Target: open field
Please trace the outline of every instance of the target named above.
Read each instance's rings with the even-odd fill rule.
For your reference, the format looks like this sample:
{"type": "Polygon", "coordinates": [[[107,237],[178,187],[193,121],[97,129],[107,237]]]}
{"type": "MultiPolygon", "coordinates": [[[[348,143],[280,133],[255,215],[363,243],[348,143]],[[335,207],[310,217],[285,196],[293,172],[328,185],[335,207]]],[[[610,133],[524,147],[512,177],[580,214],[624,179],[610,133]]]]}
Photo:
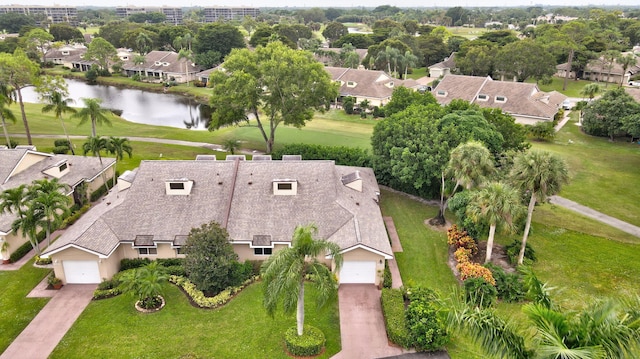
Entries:
{"type": "MultiPolygon", "coordinates": [[[[588,84],[593,83],[592,81],[569,79],[567,82],[567,89],[563,91],[564,79],[554,76],[550,78],[553,80],[550,84],[546,85],[542,84],[537,84],[541,91],[549,92],[553,91],[557,91],[562,93],[569,97],[582,98],[582,96],[580,93],[583,87],[588,84]]],[[[536,83],[535,79],[529,79],[525,82],[536,83]]],[[[612,84],[609,84],[609,88],[616,85],[612,84]]],[[[602,88],[604,89],[604,84],[601,83],[602,88]]]]}
{"type": "MultiPolygon", "coordinates": [[[[185,295],[175,286],[168,284],[164,286],[164,295],[167,304],[161,311],[151,314],[140,314],[134,308],[135,298],[127,295],[91,302],[49,358],[116,358],[125,356],[131,358],[178,358],[186,354],[193,354],[200,358],[289,358],[284,352],[284,331],[295,324],[295,315],[286,316],[279,312],[272,318],[267,315],[262,305],[262,288],[259,282],[248,287],[222,308],[211,310],[194,308],[189,303],[185,295]]],[[[340,331],[337,301],[333,300],[318,312],[314,301],[315,291],[309,288],[305,291],[306,322],[323,330],[327,339],[326,350],[319,358],[329,358],[340,350],[340,331]]]]}

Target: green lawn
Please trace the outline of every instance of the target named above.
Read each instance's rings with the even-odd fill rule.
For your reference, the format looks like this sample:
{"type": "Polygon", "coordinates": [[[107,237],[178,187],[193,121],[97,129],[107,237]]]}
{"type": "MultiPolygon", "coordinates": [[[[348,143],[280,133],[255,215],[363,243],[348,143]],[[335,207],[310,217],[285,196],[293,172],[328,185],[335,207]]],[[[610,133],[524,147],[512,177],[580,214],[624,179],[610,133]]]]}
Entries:
{"type": "MultiPolygon", "coordinates": [[[[151,314],[139,314],[133,307],[134,298],[124,295],[109,299],[91,302],[87,308],[55,349],[50,358],[178,358],[190,352],[201,358],[289,358],[284,352],[283,334],[286,329],[295,325],[295,315],[287,316],[277,313],[274,318],[268,316],[262,306],[262,288],[260,284],[251,285],[226,305],[219,309],[207,310],[192,307],[185,296],[177,287],[167,284],[165,290],[166,306],[161,311],[151,314]]],[[[329,358],[340,350],[339,314],[335,300],[318,312],[312,299],[316,292],[310,288],[306,292],[306,323],[319,327],[327,337],[326,352],[318,358],[329,358]]]]}
{"type": "Polygon", "coordinates": [[[623,142],[619,140],[613,143],[604,138],[585,135],[575,123],[576,113],[574,113],[571,120],[558,134],[556,138],[552,143],[542,142],[534,142],[533,148],[546,150],[558,154],[567,161],[570,171],[570,183],[562,189],[560,195],[584,205],[624,221],[640,226],[640,191],[635,190],[640,186],[640,177],[637,170],[640,166],[640,146],[635,143],[623,142]]]}
{"type": "Polygon", "coordinates": [[[44,306],[48,302],[49,298],[25,298],[28,293],[41,281],[43,280],[50,271],[49,269],[36,268],[32,266],[33,259],[24,265],[19,271],[0,271],[0,353],[2,353],[18,335],[30,322],[44,306]]]}
{"type": "MultiPolygon", "coordinates": [[[[567,96],[572,97],[582,98],[582,95],[580,93],[583,87],[588,84],[593,83],[592,81],[569,79],[567,82],[567,86],[566,90],[563,90],[564,78],[553,76],[552,81],[549,85],[538,84],[539,89],[546,92],[557,91],[562,93],[567,96]]],[[[529,79],[525,82],[536,83],[536,79],[529,79]]],[[[602,87],[604,88],[604,84],[602,87]]]]}

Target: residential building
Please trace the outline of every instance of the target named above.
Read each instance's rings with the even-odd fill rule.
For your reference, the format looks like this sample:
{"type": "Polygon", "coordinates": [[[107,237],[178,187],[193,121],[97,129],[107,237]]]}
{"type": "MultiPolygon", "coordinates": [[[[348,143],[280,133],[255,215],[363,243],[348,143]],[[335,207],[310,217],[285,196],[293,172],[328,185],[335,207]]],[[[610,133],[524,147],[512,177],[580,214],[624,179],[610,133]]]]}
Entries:
{"type": "Polygon", "coordinates": [[[131,15],[141,13],[151,13],[155,12],[164,14],[166,17],[165,23],[173,24],[177,25],[183,23],[183,13],[181,7],[169,7],[165,6],[159,7],[146,7],[128,6],[123,7],[116,7],[116,16],[123,18],[127,18],[131,15]]]}
{"type": "Polygon", "coordinates": [[[51,6],[29,5],[2,5],[0,8],[0,14],[13,13],[18,13],[26,15],[30,15],[34,17],[37,26],[41,26],[43,22],[47,21],[54,24],[59,23],[68,23],[74,26],[78,26],[77,13],[77,8],[72,6],[51,6]]]}
{"type": "Polygon", "coordinates": [[[456,99],[461,99],[485,108],[500,108],[503,112],[511,114],[515,119],[517,123],[526,124],[534,124],[540,121],[553,121],[563,102],[568,97],[556,91],[548,93],[540,91],[536,84],[504,81],[496,81],[489,77],[479,77],[447,74],[431,92],[440,104],[445,105],[456,99]]]}
{"type": "Polygon", "coordinates": [[[451,55],[440,62],[432,65],[428,67],[429,73],[429,77],[434,78],[439,78],[451,73],[455,68],[455,51],[451,55]]]}
{"type": "Polygon", "coordinates": [[[59,48],[50,48],[46,53],[44,57],[46,62],[50,62],[57,65],[62,65],[68,68],[74,68],[73,64],[82,61],[82,56],[87,50],[86,46],[82,45],[66,45],[59,48]]]}
{"type": "MultiPolygon", "coordinates": [[[[286,156],[281,160],[272,160],[269,155],[255,156],[249,162],[242,156],[229,156],[222,162],[211,156],[201,156],[191,161],[142,161],[139,168],[120,177],[118,198],[111,196],[110,205],[92,209],[61,236],[42,256],[53,259],[55,275],[67,283],[97,283],[116,274],[122,258],[184,258],[182,249],[191,229],[215,221],[228,231],[231,243],[240,260],[264,260],[277,251],[290,246],[295,227],[301,225],[316,224],[319,237],[338,244],[344,259],[342,269],[337,273],[340,283],[380,283],[386,259],[392,259],[392,251],[378,203],[380,192],[372,169],[337,165],[331,160],[304,161],[298,156],[286,156]]],[[[320,260],[335,269],[332,258],[321,255],[320,260]]]]}
{"type": "MultiPolygon", "coordinates": [[[[575,80],[576,76],[580,79],[603,82],[615,83],[620,84],[621,82],[627,84],[632,77],[640,72],[640,57],[636,56],[636,64],[631,66],[624,71],[623,67],[615,60],[612,64],[603,58],[596,59],[589,62],[582,73],[576,75],[575,71],[571,71],[568,77],[575,80]]],[[[564,63],[556,66],[556,76],[563,78],[566,77],[568,69],[568,63],[564,63]]]]}
{"type": "Polygon", "coordinates": [[[223,20],[240,20],[247,16],[253,18],[257,17],[260,13],[260,9],[252,7],[205,7],[201,10],[203,10],[205,23],[211,23],[223,20]]]}
{"type": "Polygon", "coordinates": [[[402,80],[393,78],[392,76],[383,71],[375,70],[367,70],[363,68],[355,69],[350,68],[328,67],[324,69],[331,75],[332,79],[340,84],[339,95],[341,98],[349,96],[354,97],[357,103],[368,100],[370,106],[384,106],[391,98],[393,91],[396,87],[402,86],[413,89],[416,89],[421,86],[414,80],[402,80]]]}
{"type": "MultiPolygon", "coordinates": [[[[81,196],[87,196],[104,184],[104,178],[112,178],[114,174],[115,160],[111,158],[102,158],[102,164],[98,158],[92,157],[65,155],[57,155],[39,152],[32,146],[20,146],[16,149],[8,149],[4,145],[0,150],[0,192],[23,185],[30,185],[34,180],[58,178],[61,183],[68,185],[67,195],[76,203],[80,202],[81,196]]],[[[0,245],[5,241],[9,243],[9,249],[1,255],[6,258],[28,240],[24,235],[13,232],[11,228],[13,222],[17,219],[17,214],[6,213],[0,213],[0,245]]]]}
{"type": "Polygon", "coordinates": [[[136,74],[157,79],[159,81],[175,81],[178,83],[184,83],[188,81],[192,81],[196,79],[196,74],[200,72],[201,68],[186,58],[180,57],[178,53],[171,51],[164,51],[154,50],[145,55],[145,63],[134,63],[133,58],[130,53],[125,59],[122,55],[120,58],[123,62],[122,70],[129,76],[136,74]]]}

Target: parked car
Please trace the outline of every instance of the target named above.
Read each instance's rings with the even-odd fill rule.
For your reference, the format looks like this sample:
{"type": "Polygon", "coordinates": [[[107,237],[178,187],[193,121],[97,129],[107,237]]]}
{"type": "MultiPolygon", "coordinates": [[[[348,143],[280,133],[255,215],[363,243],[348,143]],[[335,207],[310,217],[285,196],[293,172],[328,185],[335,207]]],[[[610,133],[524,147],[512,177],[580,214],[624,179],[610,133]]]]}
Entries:
{"type": "Polygon", "coordinates": [[[640,81],[629,81],[629,83],[627,83],[631,86],[638,87],[640,87],[640,81]]]}
{"type": "Polygon", "coordinates": [[[565,110],[570,110],[573,106],[572,102],[568,99],[565,99],[562,104],[562,108],[565,110]]]}

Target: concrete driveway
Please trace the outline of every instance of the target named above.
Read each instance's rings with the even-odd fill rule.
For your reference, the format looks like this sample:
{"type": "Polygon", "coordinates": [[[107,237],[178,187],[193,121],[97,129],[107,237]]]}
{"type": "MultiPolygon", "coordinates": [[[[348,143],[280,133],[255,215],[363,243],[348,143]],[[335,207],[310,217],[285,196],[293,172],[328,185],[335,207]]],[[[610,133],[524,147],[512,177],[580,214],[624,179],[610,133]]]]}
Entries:
{"type": "Polygon", "coordinates": [[[336,359],[367,359],[378,358],[409,353],[409,351],[389,345],[380,303],[381,291],[371,284],[341,284],[338,292],[339,298],[340,324],[342,350],[331,358],[336,359]]]}
{"type": "Polygon", "coordinates": [[[68,284],[61,288],[30,323],[1,355],[0,359],[24,358],[33,359],[46,359],[89,303],[97,284],[82,285],[74,284],[68,284]]]}

